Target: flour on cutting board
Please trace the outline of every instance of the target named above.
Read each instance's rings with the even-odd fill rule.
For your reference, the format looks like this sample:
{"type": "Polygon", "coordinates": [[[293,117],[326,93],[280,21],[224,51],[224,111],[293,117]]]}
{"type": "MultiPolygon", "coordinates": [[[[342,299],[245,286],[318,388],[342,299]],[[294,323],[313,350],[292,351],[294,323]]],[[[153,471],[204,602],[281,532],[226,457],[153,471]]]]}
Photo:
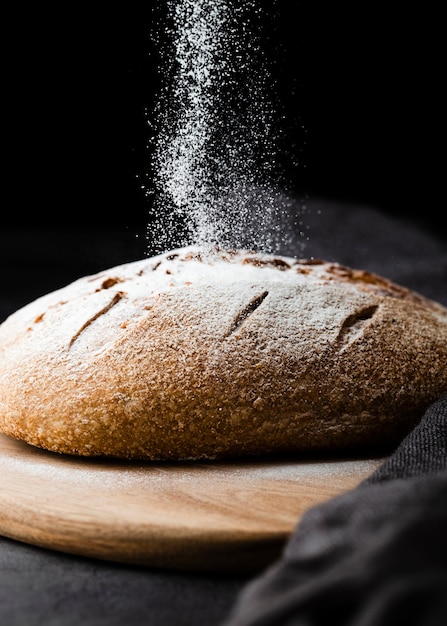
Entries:
{"type": "Polygon", "coordinates": [[[276,459],[270,459],[266,462],[254,460],[241,461],[237,463],[209,463],[205,462],[183,463],[144,463],[103,460],[65,456],[36,449],[21,442],[16,442],[20,449],[15,458],[0,456],[0,470],[6,462],[8,471],[18,469],[20,473],[26,473],[34,479],[53,480],[57,477],[58,483],[78,487],[95,487],[105,491],[125,490],[126,485],[139,486],[142,494],[146,491],[152,492],[169,488],[184,489],[188,491],[195,487],[199,488],[201,492],[209,488],[213,494],[209,484],[240,488],[241,482],[257,490],[272,482],[301,483],[308,485],[314,482],[320,484],[329,476],[336,477],[342,482],[347,479],[351,480],[359,474],[359,470],[365,475],[373,472],[381,461],[376,459],[354,460],[305,460],[283,461],[276,459]]]}

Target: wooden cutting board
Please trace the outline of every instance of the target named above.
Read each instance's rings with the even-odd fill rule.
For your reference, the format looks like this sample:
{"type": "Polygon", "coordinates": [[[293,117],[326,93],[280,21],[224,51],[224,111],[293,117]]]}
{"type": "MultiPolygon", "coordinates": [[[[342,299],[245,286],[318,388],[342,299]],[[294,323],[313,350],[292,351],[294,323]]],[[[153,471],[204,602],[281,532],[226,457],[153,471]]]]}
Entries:
{"type": "Polygon", "coordinates": [[[55,454],[38,449],[0,434],[0,535],[38,546],[78,555],[146,566],[197,571],[251,571],[267,566],[277,557],[304,512],[309,508],[354,487],[381,463],[383,459],[338,460],[324,459],[300,461],[289,457],[235,462],[166,463],[130,462],[81,458],[55,454]]]}

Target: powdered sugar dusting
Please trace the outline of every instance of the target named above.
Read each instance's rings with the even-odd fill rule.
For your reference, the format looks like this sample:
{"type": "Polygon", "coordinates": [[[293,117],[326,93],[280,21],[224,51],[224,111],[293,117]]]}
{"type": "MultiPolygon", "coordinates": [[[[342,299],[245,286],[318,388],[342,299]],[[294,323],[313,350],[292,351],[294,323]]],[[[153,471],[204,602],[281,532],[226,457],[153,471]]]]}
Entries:
{"type": "MultiPolygon", "coordinates": [[[[149,258],[124,264],[92,276],[83,277],[66,287],[41,297],[15,313],[0,327],[0,336],[4,350],[13,342],[17,351],[29,349],[29,341],[36,341],[41,349],[52,353],[57,345],[63,353],[95,354],[113,344],[143,318],[165,309],[171,298],[179,302],[194,302],[199,316],[207,320],[207,332],[223,339],[232,335],[254,315],[267,328],[277,323],[286,324],[295,341],[300,342],[303,329],[316,331],[337,344],[338,350],[349,344],[365,330],[377,309],[377,296],[394,297],[424,304],[419,296],[370,273],[318,260],[309,261],[251,251],[204,248],[192,245],[149,258]],[[22,327],[27,330],[21,343],[11,340],[17,334],[23,336],[22,327]],[[301,302],[298,310],[296,305],[297,296],[301,302]],[[50,325],[51,333],[45,331],[50,325]]],[[[184,305],[179,304],[174,313],[180,319],[184,305]]]]}
{"type": "MultiPolygon", "coordinates": [[[[226,0],[168,0],[166,28],[170,36],[170,46],[166,51],[163,71],[165,83],[158,105],[152,164],[154,188],[147,190],[153,201],[152,212],[155,218],[149,225],[147,234],[151,254],[192,243],[201,245],[216,244],[276,252],[294,236],[292,226],[297,219],[277,159],[277,139],[280,132],[271,96],[273,87],[264,53],[259,43],[258,23],[262,10],[255,1],[236,3],[226,0]]],[[[297,248],[301,253],[304,247],[302,238],[297,248]]]]}

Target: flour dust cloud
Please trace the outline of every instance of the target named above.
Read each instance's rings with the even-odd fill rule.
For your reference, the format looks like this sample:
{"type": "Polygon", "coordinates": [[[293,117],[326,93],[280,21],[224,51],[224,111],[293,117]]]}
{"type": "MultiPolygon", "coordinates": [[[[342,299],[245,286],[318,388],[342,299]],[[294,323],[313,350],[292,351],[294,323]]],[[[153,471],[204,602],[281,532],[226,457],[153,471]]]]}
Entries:
{"type": "Polygon", "coordinates": [[[151,168],[152,187],[149,191],[152,217],[148,227],[147,237],[152,254],[192,243],[204,246],[243,247],[270,252],[278,252],[298,236],[298,249],[305,246],[303,233],[297,235],[296,204],[288,196],[278,163],[277,145],[278,127],[272,95],[274,87],[259,36],[262,13],[255,0],[242,3],[229,0],[167,0],[164,30],[165,42],[160,70],[163,84],[155,112],[151,168]]]}

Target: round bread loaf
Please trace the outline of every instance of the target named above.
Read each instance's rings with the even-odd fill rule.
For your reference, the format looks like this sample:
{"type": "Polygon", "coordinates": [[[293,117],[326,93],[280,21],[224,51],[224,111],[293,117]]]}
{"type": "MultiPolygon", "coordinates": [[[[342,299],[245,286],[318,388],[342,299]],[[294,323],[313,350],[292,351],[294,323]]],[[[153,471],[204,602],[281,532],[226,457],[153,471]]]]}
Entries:
{"type": "Polygon", "coordinates": [[[393,444],[408,432],[429,404],[447,392],[447,308],[373,273],[319,260],[300,260],[245,251],[204,250],[191,246],[120,266],[78,280],[19,309],[0,325],[0,431],[47,450],[77,455],[160,460],[216,459],[283,452],[350,449],[393,444]]]}

